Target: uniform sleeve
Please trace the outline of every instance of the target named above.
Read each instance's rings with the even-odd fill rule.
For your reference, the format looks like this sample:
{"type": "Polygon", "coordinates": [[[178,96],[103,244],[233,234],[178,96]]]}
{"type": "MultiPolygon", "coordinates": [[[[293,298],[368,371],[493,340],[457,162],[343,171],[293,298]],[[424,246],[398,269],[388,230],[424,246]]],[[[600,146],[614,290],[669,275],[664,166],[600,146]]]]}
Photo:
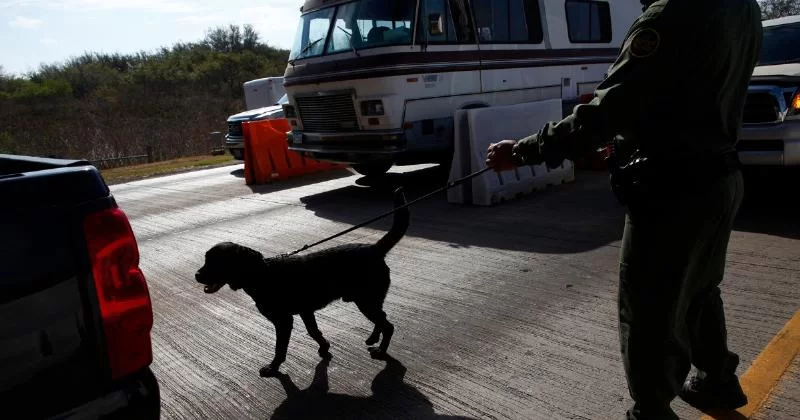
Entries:
{"type": "Polygon", "coordinates": [[[651,7],[631,26],[616,61],[612,66],[607,77],[595,91],[595,96],[590,103],[576,106],[572,114],[558,122],[550,121],[537,133],[518,141],[514,148],[515,163],[526,165],[535,165],[544,162],[550,167],[558,167],[566,158],[571,160],[589,154],[593,150],[612,139],[616,135],[623,135],[637,124],[664,92],[670,92],[673,78],[670,73],[675,67],[675,51],[670,34],[669,17],[658,2],[651,7]]]}

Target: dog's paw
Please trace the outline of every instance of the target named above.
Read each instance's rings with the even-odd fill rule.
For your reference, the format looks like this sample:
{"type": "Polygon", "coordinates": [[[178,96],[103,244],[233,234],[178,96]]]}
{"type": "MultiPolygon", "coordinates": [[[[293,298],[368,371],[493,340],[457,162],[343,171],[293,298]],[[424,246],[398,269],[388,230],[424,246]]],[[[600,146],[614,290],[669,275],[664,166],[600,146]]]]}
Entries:
{"type": "Polygon", "coordinates": [[[280,372],[279,373],[279,368],[272,365],[268,365],[263,367],[259,370],[259,373],[260,377],[265,377],[263,378],[271,377],[275,377],[279,376],[280,372]]]}
{"type": "Polygon", "coordinates": [[[325,360],[329,360],[333,357],[329,350],[330,349],[330,345],[331,344],[327,343],[325,345],[321,345],[318,351],[318,354],[325,360]]]}
{"type": "Polygon", "coordinates": [[[377,344],[380,338],[380,333],[376,333],[378,334],[373,334],[368,337],[365,341],[366,345],[369,346],[373,346],[373,345],[377,344]]]}
{"type": "Polygon", "coordinates": [[[383,350],[378,347],[370,347],[368,350],[372,359],[379,360],[386,360],[387,356],[387,351],[383,350]]]}

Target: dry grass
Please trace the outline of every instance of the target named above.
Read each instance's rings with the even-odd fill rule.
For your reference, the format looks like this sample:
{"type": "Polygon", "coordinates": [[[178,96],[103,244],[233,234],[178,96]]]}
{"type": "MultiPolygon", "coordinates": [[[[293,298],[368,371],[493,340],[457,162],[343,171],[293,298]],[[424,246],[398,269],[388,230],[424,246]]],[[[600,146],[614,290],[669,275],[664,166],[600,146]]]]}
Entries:
{"type": "Polygon", "coordinates": [[[128,166],[104,170],[101,171],[104,178],[108,184],[115,184],[153,177],[166,175],[204,168],[229,165],[240,163],[242,161],[235,161],[232,156],[226,154],[218,156],[201,156],[181,158],[177,159],[146,164],[128,166]]]}

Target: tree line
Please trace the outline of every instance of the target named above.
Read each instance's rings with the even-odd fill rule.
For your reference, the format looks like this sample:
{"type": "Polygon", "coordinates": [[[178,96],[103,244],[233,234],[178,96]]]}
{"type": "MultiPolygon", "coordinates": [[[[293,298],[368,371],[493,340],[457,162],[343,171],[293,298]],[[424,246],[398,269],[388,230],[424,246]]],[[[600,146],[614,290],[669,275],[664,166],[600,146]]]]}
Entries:
{"type": "Polygon", "coordinates": [[[761,7],[763,19],[771,19],[800,14],[800,0],[761,0],[759,2],[761,7]]]}
{"type": "Polygon", "coordinates": [[[250,25],[238,26],[209,28],[201,42],[179,43],[150,52],[127,54],[108,54],[86,53],[61,63],[42,65],[38,70],[22,76],[5,75],[0,68],[0,152],[97,160],[142,154],[149,145],[158,160],[209,152],[213,146],[209,132],[226,130],[225,121],[229,115],[244,110],[242,84],[248,80],[283,74],[289,52],[261,42],[259,35],[250,25]]]}

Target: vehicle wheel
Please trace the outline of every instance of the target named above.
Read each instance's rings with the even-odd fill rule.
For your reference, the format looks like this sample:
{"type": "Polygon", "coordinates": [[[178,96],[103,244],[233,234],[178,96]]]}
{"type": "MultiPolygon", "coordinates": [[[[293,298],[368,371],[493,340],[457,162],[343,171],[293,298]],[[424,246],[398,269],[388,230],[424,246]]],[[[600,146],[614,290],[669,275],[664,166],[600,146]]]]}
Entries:
{"type": "Polygon", "coordinates": [[[381,177],[387,173],[389,169],[393,166],[393,163],[382,163],[378,164],[355,164],[351,165],[352,169],[358,173],[366,177],[373,178],[381,177]]]}

